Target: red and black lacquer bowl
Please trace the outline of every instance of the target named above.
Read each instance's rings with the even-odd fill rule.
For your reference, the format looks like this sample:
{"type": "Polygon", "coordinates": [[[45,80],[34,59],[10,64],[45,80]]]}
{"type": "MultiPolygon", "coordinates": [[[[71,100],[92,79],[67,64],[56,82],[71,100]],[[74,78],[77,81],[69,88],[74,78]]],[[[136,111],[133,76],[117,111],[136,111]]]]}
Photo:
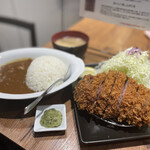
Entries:
{"type": "Polygon", "coordinates": [[[65,31],[59,32],[53,35],[52,38],[52,43],[54,48],[57,49],[70,53],[76,55],[76,56],[82,58],[83,60],[84,56],[84,55],[86,51],[88,45],[89,39],[88,35],[87,35],[84,33],[77,31],[73,31],[69,30],[71,31],[65,31]],[[73,47],[64,47],[59,45],[55,43],[55,41],[61,38],[65,37],[67,37],[65,36],[76,37],[83,39],[85,42],[85,44],[81,46],[73,47]]]}

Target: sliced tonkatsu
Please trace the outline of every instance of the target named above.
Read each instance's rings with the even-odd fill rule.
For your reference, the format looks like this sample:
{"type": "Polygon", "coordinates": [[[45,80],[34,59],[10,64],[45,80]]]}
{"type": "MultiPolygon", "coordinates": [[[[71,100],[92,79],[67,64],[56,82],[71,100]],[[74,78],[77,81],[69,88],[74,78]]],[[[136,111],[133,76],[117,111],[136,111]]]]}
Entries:
{"type": "Polygon", "coordinates": [[[117,72],[115,71],[109,71],[109,72],[106,77],[106,78],[102,85],[100,90],[98,90],[98,94],[97,101],[96,110],[95,110],[98,115],[103,115],[103,113],[106,108],[108,103],[108,99],[112,91],[112,89],[114,85],[114,83],[116,79],[117,72]]]}
{"type": "Polygon", "coordinates": [[[121,101],[122,97],[124,93],[127,82],[127,78],[125,74],[121,72],[118,72],[117,75],[114,85],[112,88],[111,94],[110,95],[108,99],[109,99],[108,101],[107,108],[105,110],[104,114],[104,118],[114,118],[116,116],[117,110],[118,107],[121,101]]]}
{"type": "MultiPolygon", "coordinates": [[[[126,121],[131,119],[129,119],[130,111],[134,106],[136,103],[136,98],[135,98],[137,94],[138,89],[138,85],[136,81],[134,79],[130,78],[128,78],[127,82],[125,83],[127,83],[124,89],[125,89],[124,92],[124,94],[118,106],[117,110],[117,114],[118,120],[119,122],[123,122],[124,120],[126,121]]],[[[131,124],[129,120],[128,123],[129,124],[131,124]]]]}
{"type": "Polygon", "coordinates": [[[99,115],[105,119],[109,119],[109,118],[113,119],[118,120],[119,123],[125,122],[132,125],[136,125],[140,127],[145,125],[149,125],[150,123],[150,90],[143,85],[139,85],[134,79],[127,77],[125,73],[121,72],[114,71],[110,71],[106,74],[107,73],[102,73],[95,76],[89,75],[86,76],[80,81],[79,82],[75,88],[74,95],[74,99],[76,102],[79,109],[84,110],[85,110],[91,114],[94,114],[99,115]]]}

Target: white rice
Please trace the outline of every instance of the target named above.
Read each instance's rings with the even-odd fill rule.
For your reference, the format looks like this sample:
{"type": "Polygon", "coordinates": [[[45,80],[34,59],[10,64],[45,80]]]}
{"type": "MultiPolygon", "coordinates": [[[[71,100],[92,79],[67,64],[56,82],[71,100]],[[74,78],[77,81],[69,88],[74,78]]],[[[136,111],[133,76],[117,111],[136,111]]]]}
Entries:
{"type": "Polygon", "coordinates": [[[64,62],[57,58],[53,56],[42,56],[38,57],[33,60],[28,68],[26,76],[26,85],[32,90],[38,92],[38,91],[42,91],[46,89],[54,82],[58,79],[62,77],[66,74],[67,70],[67,67],[64,62]]]}

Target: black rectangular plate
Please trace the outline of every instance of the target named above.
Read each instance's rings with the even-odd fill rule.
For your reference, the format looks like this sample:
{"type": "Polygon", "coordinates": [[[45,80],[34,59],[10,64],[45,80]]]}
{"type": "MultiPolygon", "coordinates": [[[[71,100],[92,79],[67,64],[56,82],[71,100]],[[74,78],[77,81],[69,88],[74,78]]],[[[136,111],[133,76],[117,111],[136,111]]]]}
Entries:
{"type": "Polygon", "coordinates": [[[117,127],[113,125],[108,124],[102,121],[95,118],[87,113],[88,112],[78,110],[78,109],[75,103],[74,106],[74,108],[76,120],[80,138],[83,143],[107,143],[121,141],[125,141],[137,139],[146,138],[150,137],[150,127],[145,127],[141,128],[133,127],[126,128],[122,127],[117,127]]]}
{"type": "MultiPolygon", "coordinates": [[[[87,144],[90,143],[107,143],[121,141],[126,141],[150,137],[150,127],[141,127],[143,128],[131,127],[127,128],[121,127],[117,127],[113,125],[108,124],[88,114],[87,112],[79,110],[78,109],[75,103],[73,101],[74,106],[74,110],[78,129],[80,138],[82,142],[87,144]]],[[[92,64],[91,66],[94,67],[92,64]]],[[[87,65],[89,66],[91,65],[87,65]]]]}

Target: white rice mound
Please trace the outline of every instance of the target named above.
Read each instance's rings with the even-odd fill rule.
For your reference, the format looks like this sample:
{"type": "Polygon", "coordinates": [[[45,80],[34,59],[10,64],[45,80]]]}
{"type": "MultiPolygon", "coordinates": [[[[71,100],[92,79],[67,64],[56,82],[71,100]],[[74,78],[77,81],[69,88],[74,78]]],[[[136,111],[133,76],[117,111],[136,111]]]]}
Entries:
{"type": "Polygon", "coordinates": [[[60,59],[53,56],[41,56],[36,58],[31,62],[31,63],[28,68],[26,76],[26,85],[32,90],[36,92],[42,91],[46,89],[54,82],[58,79],[64,77],[67,71],[67,67],[64,62],[60,60],[60,59]]]}

